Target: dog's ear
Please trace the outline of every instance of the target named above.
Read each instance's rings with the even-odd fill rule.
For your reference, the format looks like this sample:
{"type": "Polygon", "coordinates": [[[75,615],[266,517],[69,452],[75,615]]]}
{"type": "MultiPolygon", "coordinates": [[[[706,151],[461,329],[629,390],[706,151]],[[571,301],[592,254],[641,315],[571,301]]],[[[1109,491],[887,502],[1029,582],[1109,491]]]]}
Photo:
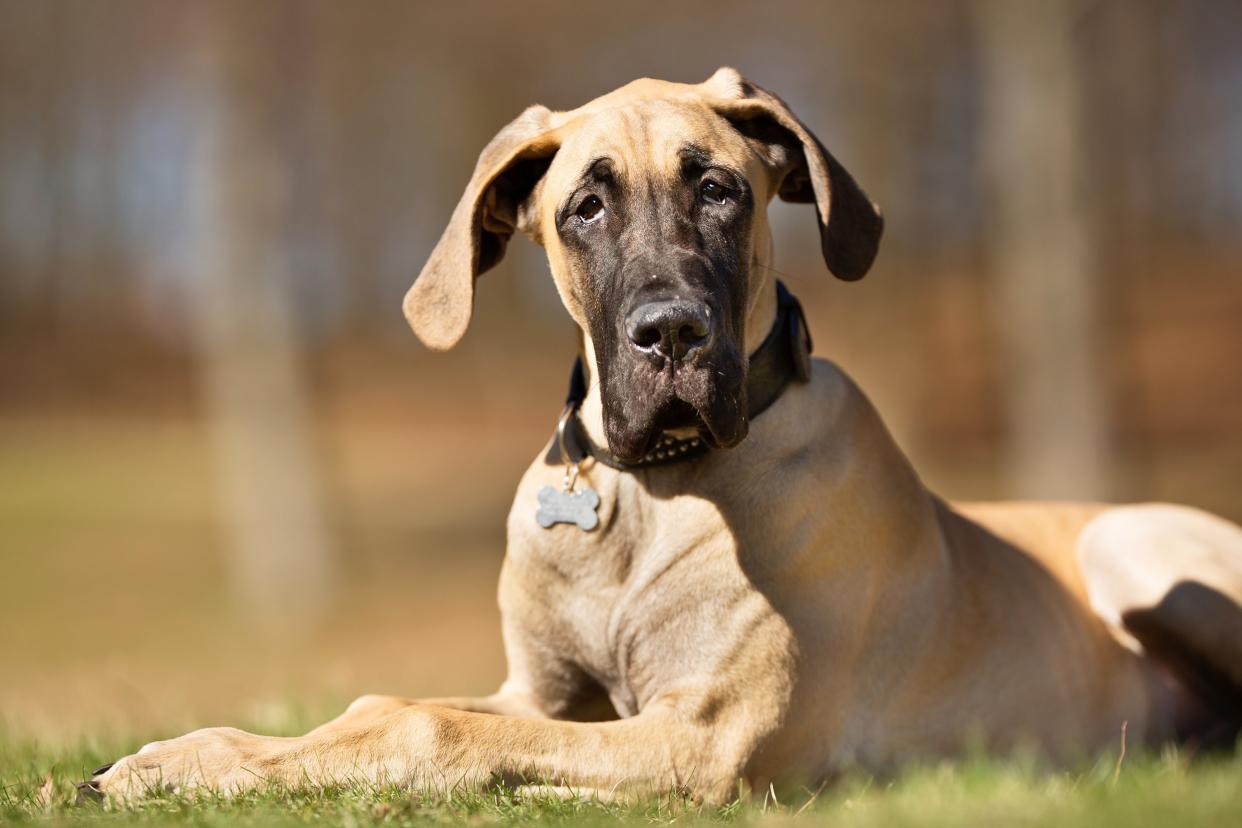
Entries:
{"type": "Polygon", "coordinates": [[[879,208],[866,195],[850,175],[797,118],[780,98],[743,78],[735,69],[721,68],[701,86],[711,106],[756,145],[765,156],[776,177],[779,196],[785,201],[816,204],[823,256],[830,271],[840,279],[851,281],[863,278],[876,257],[884,223],[879,208]]]}
{"type": "Polygon", "coordinates": [[[560,145],[559,134],[551,129],[552,112],[543,106],[532,106],[500,131],[480,154],[475,170],[438,243],[403,301],[404,314],[415,334],[428,348],[447,351],[461,339],[469,323],[473,307],[475,279],[500,261],[511,234],[535,220],[535,212],[528,200],[560,145]]]}

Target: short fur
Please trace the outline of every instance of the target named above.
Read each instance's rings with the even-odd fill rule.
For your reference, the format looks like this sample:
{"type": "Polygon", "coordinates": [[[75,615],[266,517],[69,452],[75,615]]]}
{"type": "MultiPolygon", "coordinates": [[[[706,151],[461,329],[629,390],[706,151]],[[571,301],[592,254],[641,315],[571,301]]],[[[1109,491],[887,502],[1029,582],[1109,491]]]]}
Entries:
{"type": "Polygon", "coordinates": [[[322,784],[355,780],[423,785],[530,781],[606,795],[684,790],[717,802],[782,779],[812,782],[856,766],[882,771],[912,759],[1029,745],[1056,759],[1117,745],[1124,726],[1132,744],[1235,732],[1242,681],[1242,528],[1186,507],[1038,503],[948,504],[926,490],[861,391],[834,364],[816,359],[810,383],[794,385],[753,424],[744,420],[744,359],[769,329],[776,309],[766,205],[774,196],[814,203],[827,267],[841,278],[860,278],[874,259],[882,225],[878,212],[850,177],[778,98],[724,68],[698,86],[641,80],[568,113],[533,106],[488,144],[442,239],[405,300],[413,331],[432,348],[451,347],[468,325],[476,278],[499,260],[509,236],[520,229],[545,246],[556,286],[582,337],[592,385],[581,415],[593,440],[632,454],[663,427],[697,428],[724,447],[691,463],[627,472],[587,462],[580,478],[600,494],[599,529],[542,528],[533,520],[540,488],[560,485],[562,470],[536,459],[520,483],[508,524],[509,544],[499,591],[509,676],[497,694],[479,699],[360,698],[335,720],[298,739],[276,739],[216,728],[146,746],[97,775],[91,785],[113,796],[134,796],[153,782],[236,792],[270,780],[322,784]],[[618,322],[636,302],[682,292],[719,315],[710,343],[677,371],[634,350],[618,322]],[[734,202],[698,203],[707,175],[733,176],[734,202]],[[600,197],[605,214],[577,213],[584,188],[600,197]]]}

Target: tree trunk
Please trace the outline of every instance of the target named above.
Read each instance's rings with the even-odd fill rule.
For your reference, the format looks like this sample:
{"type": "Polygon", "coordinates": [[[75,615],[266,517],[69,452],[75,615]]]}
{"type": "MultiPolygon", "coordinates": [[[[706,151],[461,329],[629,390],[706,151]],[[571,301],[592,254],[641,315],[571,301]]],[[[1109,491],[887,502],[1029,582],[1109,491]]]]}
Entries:
{"type": "Polygon", "coordinates": [[[263,25],[251,16],[244,22],[231,19],[232,5],[210,4],[196,8],[195,74],[204,105],[195,109],[208,113],[198,137],[191,194],[194,237],[192,254],[205,395],[212,427],[235,586],[246,607],[264,620],[264,629],[285,633],[302,628],[323,608],[332,583],[334,556],[322,496],[322,483],[291,296],[285,239],[290,205],[290,166],[279,141],[279,114],[267,109],[280,95],[273,87],[275,62],[267,54],[272,44],[262,42],[263,25]]]}
{"type": "Polygon", "coordinates": [[[1091,499],[1106,496],[1106,391],[1099,367],[1100,330],[1096,320],[1095,261],[1088,190],[1078,68],[1072,40],[1079,4],[1073,0],[977,0],[973,8],[981,58],[984,185],[991,201],[989,254],[994,275],[995,319],[1001,347],[1012,494],[1019,497],[1091,499]]]}

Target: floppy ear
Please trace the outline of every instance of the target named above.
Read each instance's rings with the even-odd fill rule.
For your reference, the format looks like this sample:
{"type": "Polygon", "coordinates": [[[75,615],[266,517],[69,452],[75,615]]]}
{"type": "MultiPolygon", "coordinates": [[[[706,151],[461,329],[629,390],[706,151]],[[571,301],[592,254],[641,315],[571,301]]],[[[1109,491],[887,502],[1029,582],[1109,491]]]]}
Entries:
{"type": "Polygon", "coordinates": [[[884,223],[879,208],[866,195],[850,175],[799,120],[779,97],[746,80],[734,69],[722,68],[702,85],[713,108],[759,146],[776,175],[779,195],[784,201],[816,204],[823,256],[830,271],[840,279],[851,281],[863,278],[876,257],[884,223]]]}
{"type": "Polygon", "coordinates": [[[525,225],[523,219],[531,213],[525,204],[560,145],[559,135],[550,130],[551,111],[541,106],[531,106],[498,133],[480,154],[475,170],[438,243],[403,301],[404,314],[415,334],[429,348],[446,351],[458,342],[468,326],[472,311],[476,278],[499,262],[511,235],[525,225]]]}

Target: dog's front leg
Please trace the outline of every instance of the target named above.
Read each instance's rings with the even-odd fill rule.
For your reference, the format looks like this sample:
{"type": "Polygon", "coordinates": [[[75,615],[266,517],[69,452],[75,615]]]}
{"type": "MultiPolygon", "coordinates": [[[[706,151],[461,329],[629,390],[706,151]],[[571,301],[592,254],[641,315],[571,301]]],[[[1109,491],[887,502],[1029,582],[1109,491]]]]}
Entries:
{"type": "Polygon", "coordinates": [[[730,795],[752,740],[744,737],[744,728],[721,730],[719,717],[712,728],[693,722],[673,708],[658,705],[630,719],[598,723],[581,723],[480,713],[414,703],[392,711],[361,726],[314,732],[302,738],[263,737],[223,728],[200,730],[178,739],[153,744],[120,761],[93,781],[103,793],[123,799],[137,797],[154,789],[205,790],[234,793],[266,785],[394,784],[439,791],[482,785],[499,779],[510,784],[532,783],[609,793],[642,794],[678,790],[720,802],[730,795]]]}
{"type": "Polygon", "coordinates": [[[416,704],[442,707],[471,712],[537,718],[546,717],[538,703],[530,694],[501,689],[498,693],[481,697],[451,697],[412,699],[402,697],[381,695],[365,695],[352,702],[342,714],[313,730],[307,735],[313,735],[361,726],[394,712],[416,704]]]}

